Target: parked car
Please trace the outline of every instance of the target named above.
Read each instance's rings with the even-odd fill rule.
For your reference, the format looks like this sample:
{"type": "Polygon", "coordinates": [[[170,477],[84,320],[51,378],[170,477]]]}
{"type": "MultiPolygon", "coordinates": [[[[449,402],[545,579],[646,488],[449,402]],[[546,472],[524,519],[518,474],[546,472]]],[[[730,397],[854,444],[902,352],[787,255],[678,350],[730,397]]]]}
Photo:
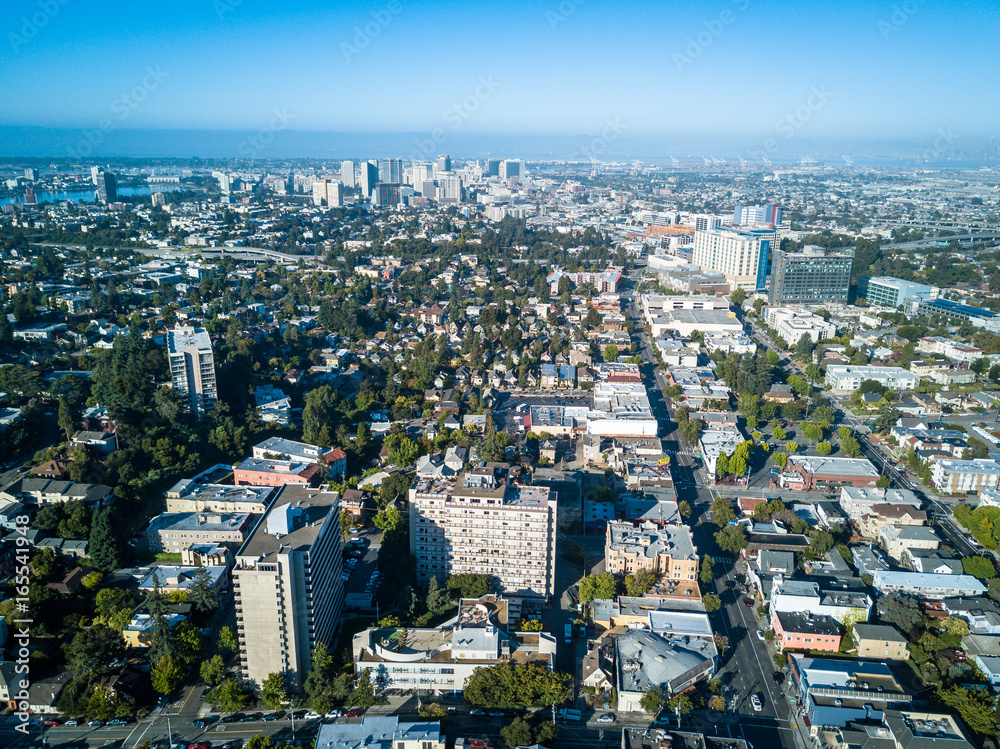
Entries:
{"type": "Polygon", "coordinates": [[[118,718],[108,721],[106,725],[111,726],[121,726],[126,725],[130,722],[127,719],[118,718]]]}
{"type": "Polygon", "coordinates": [[[757,638],[762,641],[766,640],[765,639],[765,636],[763,630],[758,629],[756,632],[757,638]]]}
{"type": "Polygon", "coordinates": [[[212,723],[213,719],[209,717],[204,718],[200,718],[191,722],[193,726],[202,728],[206,727],[212,723]]]}
{"type": "Polygon", "coordinates": [[[505,713],[502,711],[493,711],[489,713],[490,717],[505,717],[505,713]]]}
{"type": "Polygon", "coordinates": [[[605,713],[598,717],[596,720],[597,723],[607,724],[614,723],[616,719],[616,715],[612,713],[605,713]]]}
{"type": "Polygon", "coordinates": [[[743,601],[744,605],[748,607],[752,607],[754,605],[753,604],[752,600],[748,598],[744,598],[743,601]]]}
{"type": "Polygon", "coordinates": [[[762,703],[759,695],[755,694],[751,696],[751,703],[753,710],[758,712],[762,710],[762,703]]]}
{"type": "Polygon", "coordinates": [[[316,719],[320,718],[320,715],[314,711],[309,711],[303,716],[303,719],[308,720],[316,719]]]}
{"type": "Polygon", "coordinates": [[[244,716],[242,713],[236,713],[223,717],[221,720],[222,723],[229,724],[239,722],[243,720],[244,716]]]}
{"type": "Polygon", "coordinates": [[[60,721],[54,718],[50,718],[43,721],[43,725],[48,726],[56,726],[60,725],[60,721]]]}
{"type": "Polygon", "coordinates": [[[784,672],[776,671],[772,673],[772,678],[776,686],[782,686],[784,679],[784,672]]]}
{"type": "Polygon", "coordinates": [[[68,727],[75,727],[79,725],[79,722],[75,719],[71,719],[66,721],[65,725],[68,727]]]}
{"type": "Polygon", "coordinates": [[[469,714],[472,716],[485,716],[486,714],[487,713],[483,710],[479,709],[473,709],[475,710],[471,710],[469,714]]]}
{"type": "Polygon", "coordinates": [[[101,727],[105,724],[103,721],[96,719],[89,721],[87,725],[90,727],[97,728],[101,727]]]}

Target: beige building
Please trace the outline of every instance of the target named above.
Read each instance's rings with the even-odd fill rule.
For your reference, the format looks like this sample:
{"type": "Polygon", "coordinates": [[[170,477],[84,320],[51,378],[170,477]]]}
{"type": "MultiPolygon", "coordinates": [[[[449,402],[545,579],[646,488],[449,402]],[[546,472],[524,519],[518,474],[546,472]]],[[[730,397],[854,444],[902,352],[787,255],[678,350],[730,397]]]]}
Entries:
{"type": "Polygon", "coordinates": [[[853,626],[852,637],[858,657],[876,660],[908,660],[910,656],[907,646],[907,639],[893,626],[863,623],[858,623],[853,626]]]}
{"type": "Polygon", "coordinates": [[[879,539],[886,529],[893,526],[921,526],[925,524],[927,519],[927,512],[906,504],[882,503],[872,505],[859,520],[858,528],[862,536],[871,539],[879,539]]]}
{"type": "Polygon", "coordinates": [[[169,553],[180,554],[191,545],[209,543],[214,544],[229,545],[235,548],[242,544],[253,525],[253,516],[246,514],[232,514],[187,512],[185,513],[164,513],[152,519],[147,530],[146,540],[149,551],[156,553],[169,553]]]}
{"type": "Polygon", "coordinates": [[[317,643],[333,644],[344,600],[344,590],[341,578],[343,541],[340,530],[338,493],[298,485],[283,486],[270,510],[237,553],[233,574],[236,615],[240,644],[240,660],[244,679],[260,686],[270,673],[289,673],[290,688],[297,689],[304,683],[310,664],[312,650],[317,643]]]}
{"type": "Polygon", "coordinates": [[[276,492],[273,487],[236,486],[228,485],[198,483],[192,479],[184,479],[179,481],[166,492],[166,512],[171,513],[189,513],[194,512],[263,514],[276,492]]]}
{"type": "Polygon", "coordinates": [[[204,328],[178,327],[168,332],[167,341],[169,365],[173,387],[187,400],[189,409],[199,418],[214,404],[218,397],[213,350],[209,334],[204,328]]]}
{"type": "Polygon", "coordinates": [[[699,560],[689,527],[681,524],[659,526],[648,521],[638,526],[626,521],[608,523],[606,537],[605,554],[606,570],[614,574],[632,574],[645,570],[652,571],[668,580],[691,581],[696,580],[699,560]]]}
{"type": "Polygon", "coordinates": [[[417,578],[424,585],[433,576],[441,578],[460,573],[487,574],[494,578],[497,588],[508,596],[551,597],[555,591],[554,573],[556,552],[557,502],[548,487],[524,485],[509,476],[506,465],[488,464],[454,477],[418,477],[409,490],[410,553],[417,559],[417,578]]]}
{"type": "Polygon", "coordinates": [[[778,248],[780,241],[777,230],[767,224],[759,227],[721,227],[695,231],[692,262],[706,269],[722,272],[733,287],[737,286],[751,292],[764,288],[769,254],[778,248]]]}

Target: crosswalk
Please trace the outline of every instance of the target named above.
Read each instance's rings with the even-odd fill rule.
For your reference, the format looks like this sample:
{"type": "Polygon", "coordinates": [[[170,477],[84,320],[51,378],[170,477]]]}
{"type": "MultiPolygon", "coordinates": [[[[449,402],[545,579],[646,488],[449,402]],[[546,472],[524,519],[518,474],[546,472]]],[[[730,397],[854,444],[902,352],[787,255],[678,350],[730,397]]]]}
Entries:
{"type": "Polygon", "coordinates": [[[710,558],[713,560],[711,561],[722,564],[727,564],[732,562],[734,560],[730,557],[718,557],[714,556],[710,558]]]}

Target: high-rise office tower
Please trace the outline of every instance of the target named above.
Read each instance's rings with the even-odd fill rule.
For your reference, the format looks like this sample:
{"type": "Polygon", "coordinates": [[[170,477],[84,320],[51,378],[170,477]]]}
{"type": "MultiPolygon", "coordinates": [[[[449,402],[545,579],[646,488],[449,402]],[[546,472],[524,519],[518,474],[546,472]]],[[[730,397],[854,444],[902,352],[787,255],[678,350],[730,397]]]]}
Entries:
{"type": "Polygon", "coordinates": [[[317,179],[312,184],[312,190],[313,204],[316,206],[323,206],[327,199],[327,188],[328,182],[324,179],[317,179]]]}
{"type": "Polygon", "coordinates": [[[113,173],[105,171],[99,171],[98,176],[96,195],[98,202],[105,203],[115,202],[117,199],[117,187],[116,178],[113,173]]]}
{"type": "Polygon", "coordinates": [[[402,160],[397,158],[383,159],[378,161],[378,178],[380,182],[396,183],[398,184],[402,183],[402,160]]]}
{"type": "Polygon", "coordinates": [[[24,168],[24,175],[25,179],[32,181],[37,181],[39,177],[39,173],[37,169],[33,168],[24,168]]]}
{"type": "Polygon", "coordinates": [[[218,396],[213,351],[209,334],[204,328],[178,327],[168,332],[167,340],[169,365],[173,386],[187,401],[190,409],[199,419],[216,401],[218,396]]]}
{"type": "Polygon", "coordinates": [[[513,177],[517,177],[519,178],[523,176],[523,163],[519,160],[503,160],[500,165],[499,176],[503,179],[509,179],[513,177]]]}
{"type": "Polygon", "coordinates": [[[695,231],[692,262],[706,269],[723,273],[733,288],[742,288],[747,291],[763,291],[766,285],[769,254],[779,244],[777,231],[773,229],[756,229],[729,227],[719,227],[695,231]]]}
{"type": "Polygon", "coordinates": [[[768,204],[766,205],[744,206],[737,206],[734,212],[733,219],[733,225],[738,226],[746,226],[763,223],[778,225],[781,221],[782,209],[776,204],[768,204]]]}
{"type": "Polygon", "coordinates": [[[486,166],[486,176],[499,176],[500,172],[501,160],[497,159],[488,159],[486,166]]]}
{"type": "Polygon", "coordinates": [[[400,184],[394,183],[379,182],[375,187],[372,194],[372,205],[385,206],[398,205],[401,201],[401,197],[400,184]]]}
{"type": "Polygon", "coordinates": [[[359,185],[362,195],[366,199],[370,199],[375,186],[379,180],[377,167],[369,161],[360,163],[359,185]]]}
{"type": "Polygon", "coordinates": [[[439,155],[436,161],[436,170],[439,172],[450,172],[452,169],[452,163],[449,155],[439,155]]]}
{"type": "Polygon", "coordinates": [[[462,195],[462,183],[461,178],[454,176],[444,176],[439,181],[439,187],[437,191],[439,200],[461,201],[462,195]]]}
{"type": "Polygon", "coordinates": [[[161,208],[165,206],[165,197],[163,193],[153,193],[151,196],[151,203],[152,207],[161,207],[161,208]]]}
{"type": "Polygon", "coordinates": [[[496,579],[505,594],[548,598],[555,593],[554,577],[557,525],[557,503],[548,486],[520,486],[510,482],[505,468],[495,464],[488,464],[450,478],[417,478],[409,490],[410,553],[417,559],[417,579],[425,585],[432,576],[442,580],[452,574],[469,573],[486,574],[496,579]]]}
{"type": "Polygon", "coordinates": [[[806,304],[847,303],[853,262],[853,251],[829,251],[817,246],[808,246],[799,251],[774,250],[772,257],[770,286],[768,297],[770,304],[806,304]]]}
{"type": "Polygon", "coordinates": [[[344,186],[348,188],[356,187],[354,162],[345,160],[341,162],[340,173],[341,181],[344,186]]]}
{"type": "Polygon", "coordinates": [[[426,182],[432,182],[434,178],[434,166],[426,162],[420,162],[414,161],[411,168],[411,183],[418,192],[422,191],[423,184],[426,182]]]}
{"type": "Polygon", "coordinates": [[[300,485],[284,485],[266,515],[237,553],[232,573],[243,678],[260,686],[271,672],[287,674],[293,691],[301,689],[310,667],[312,649],[321,642],[332,647],[344,601],[344,587],[341,579],[343,542],[341,534],[338,493],[300,485]]]}
{"type": "Polygon", "coordinates": [[[99,166],[92,166],[90,171],[91,173],[91,179],[93,184],[97,186],[98,180],[98,176],[101,170],[99,166]]]}

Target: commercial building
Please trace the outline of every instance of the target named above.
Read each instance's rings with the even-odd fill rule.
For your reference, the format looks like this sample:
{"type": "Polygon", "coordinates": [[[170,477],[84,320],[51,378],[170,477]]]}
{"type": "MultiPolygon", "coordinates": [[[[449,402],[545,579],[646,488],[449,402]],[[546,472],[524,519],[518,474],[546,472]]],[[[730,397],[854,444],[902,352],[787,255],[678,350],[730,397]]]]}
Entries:
{"type": "Polygon", "coordinates": [[[208,333],[204,328],[178,327],[168,332],[167,340],[169,365],[173,386],[187,401],[189,409],[199,418],[216,402],[218,396],[212,344],[208,333]]]}
{"type": "Polygon", "coordinates": [[[866,299],[873,305],[900,308],[907,302],[913,300],[921,301],[936,299],[940,290],[935,287],[891,277],[867,277],[860,280],[858,290],[858,296],[866,299]]]}
{"type": "Polygon", "coordinates": [[[863,381],[872,380],[889,389],[906,391],[915,389],[920,383],[920,378],[908,371],[900,367],[862,366],[848,365],[829,365],[826,371],[825,382],[832,390],[853,391],[858,389],[863,381]]]}
{"type": "Polygon", "coordinates": [[[316,206],[341,207],[343,204],[343,186],[340,181],[320,179],[314,181],[312,185],[313,203],[316,206]]]}
{"type": "Polygon", "coordinates": [[[814,343],[824,339],[831,338],[836,335],[836,326],[823,318],[806,310],[789,308],[773,307],[768,307],[765,312],[765,319],[768,325],[775,329],[777,335],[784,339],[789,346],[795,346],[804,334],[814,343]]]}
{"type": "Polygon", "coordinates": [[[870,721],[862,719],[831,730],[814,729],[822,733],[820,745],[835,749],[855,749],[860,746],[866,749],[971,749],[975,746],[964,731],[958,718],[950,714],[930,713],[887,709],[882,712],[881,724],[873,726],[870,721]]]}
{"type": "Polygon", "coordinates": [[[557,641],[552,634],[545,632],[510,632],[507,601],[493,594],[477,599],[461,599],[456,617],[433,628],[377,627],[364,630],[353,636],[352,649],[356,673],[369,672],[372,681],[386,684],[389,689],[407,690],[415,689],[446,693],[462,691],[465,682],[477,669],[506,663],[539,665],[551,669],[554,664],[557,641]]]}
{"type": "Polygon", "coordinates": [[[343,583],[341,579],[343,541],[341,533],[337,493],[299,486],[284,486],[273,506],[237,553],[233,573],[236,616],[240,645],[240,660],[243,678],[260,686],[270,673],[288,673],[292,690],[301,688],[310,666],[312,649],[321,642],[332,646],[344,600],[343,583]]]}
{"type": "Polygon", "coordinates": [[[165,493],[167,513],[240,513],[263,514],[276,493],[274,489],[269,487],[239,486],[201,483],[192,479],[181,479],[165,493]]]}
{"type": "Polygon", "coordinates": [[[667,581],[692,581],[696,579],[699,559],[690,530],[685,524],[658,525],[650,521],[637,525],[627,521],[608,522],[606,533],[605,558],[606,570],[614,574],[635,574],[642,571],[650,571],[667,581]]]}
{"type": "Polygon", "coordinates": [[[117,184],[116,177],[113,173],[105,171],[99,171],[96,178],[96,196],[97,202],[106,204],[117,201],[117,184]]]}
{"type": "MultiPolygon", "coordinates": [[[[985,356],[985,352],[980,348],[940,336],[930,336],[928,337],[921,337],[917,340],[915,349],[917,352],[943,355],[952,361],[962,363],[974,361],[985,356]]],[[[937,362],[938,368],[929,362],[924,368],[925,373],[920,373],[915,362],[910,366],[911,371],[922,376],[928,376],[934,372],[926,369],[937,369],[941,371],[942,363],[944,371],[950,368],[947,363],[937,362]]]]}
{"type": "Polygon", "coordinates": [[[921,502],[912,491],[903,489],[890,489],[844,486],[841,490],[839,503],[841,508],[855,525],[861,524],[863,517],[868,514],[872,507],[876,505],[899,505],[917,510],[920,506],[921,502]]]}
{"type": "Polygon", "coordinates": [[[244,542],[253,525],[256,516],[244,513],[223,514],[219,513],[185,512],[168,512],[152,518],[146,531],[146,541],[149,552],[178,554],[195,543],[209,543],[223,545],[236,549],[244,542]]]}
{"type": "Polygon", "coordinates": [[[346,160],[341,162],[340,171],[340,180],[344,187],[349,188],[355,187],[355,170],[353,161],[348,161],[346,160]]]}
{"type": "Polygon", "coordinates": [[[508,474],[506,466],[488,464],[453,477],[417,478],[409,489],[410,553],[415,557],[418,582],[425,584],[433,577],[443,579],[452,574],[470,573],[491,575],[499,589],[508,595],[549,598],[555,591],[554,579],[557,529],[557,504],[548,487],[523,485],[508,474]]]}
{"type": "Polygon", "coordinates": [[[829,251],[817,246],[808,246],[799,251],[774,250],[768,297],[769,304],[847,304],[853,264],[853,252],[829,251]]]}
{"type": "Polygon", "coordinates": [[[386,716],[376,716],[366,715],[358,723],[344,722],[321,722],[315,744],[315,749],[419,749],[447,749],[446,735],[441,731],[440,721],[401,721],[398,715],[386,716]]]}
{"type": "Polygon", "coordinates": [[[764,205],[738,205],[734,211],[732,222],[733,226],[743,226],[761,224],[768,224],[777,225],[781,223],[782,209],[776,204],[768,204],[764,205]]]}
{"type": "Polygon", "coordinates": [[[328,448],[278,437],[270,437],[252,447],[252,457],[260,459],[271,459],[302,462],[307,463],[314,462],[324,464],[329,467],[329,473],[333,475],[343,475],[346,471],[346,453],[339,448],[328,448]]]}
{"type": "Polygon", "coordinates": [[[374,190],[375,186],[378,182],[378,168],[368,160],[359,164],[359,179],[358,184],[362,196],[366,199],[370,199],[374,190]]]}
{"type": "Polygon", "coordinates": [[[389,158],[378,160],[378,178],[380,182],[401,184],[403,182],[402,175],[402,160],[398,158],[389,158]]]}
{"type": "Polygon", "coordinates": [[[879,475],[877,469],[866,459],[811,456],[789,456],[780,477],[781,487],[799,490],[809,490],[817,488],[838,488],[844,486],[875,488],[879,475]]]}
{"type": "Polygon", "coordinates": [[[886,709],[904,707],[912,702],[912,698],[884,663],[814,658],[790,653],[788,657],[788,668],[795,693],[807,719],[807,724],[815,731],[817,726],[828,727],[840,727],[853,720],[880,720],[886,709]]]}
{"type": "Polygon", "coordinates": [[[692,261],[703,268],[723,273],[734,288],[738,286],[747,291],[764,291],[766,284],[769,255],[779,244],[778,232],[772,228],[745,228],[722,227],[695,232],[692,261]]]}
{"type": "Polygon", "coordinates": [[[938,298],[933,300],[923,301],[912,300],[905,305],[905,312],[909,315],[928,317],[939,314],[952,319],[965,321],[976,320],[985,321],[997,317],[997,313],[991,310],[979,308],[946,299],[938,298]]]}
{"type": "Polygon", "coordinates": [[[815,616],[809,612],[776,612],[771,619],[771,625],[776,637],[776,644],[782,650],[796,650],[819,651],[835,653],[839,652],[842,637],[840,624],[834,618],[824,615],[815,616]]]}
{"type": "Polygon", "coordinates": [[[931,479],[932,485],[940,492],[950,494],[977,492],[986,489],[997,489],[1000,481],[1000,465],[995,460],[985,459],[959,460],[933,458],[932,462],[931,479]]]}
{"type": "Polygon", "coordinates": [[[882,595],[894,592],[908,593],[929,600],[939,600],[955,596],[970,596],[984,595],[987,589],[972,575],[942,575],[931,573],[921,573],[901,571],[879,570],[873,574],[872,587],[882,595]]]}
{"type": "MultiPolygon", "coordinates": [[[[707,473],[712,480],[716,477],[718,460],[721,455],[732,456],[736,449],[745,439],[737,424],[718,423],[706,420],[707,428],[702,431],[699,437],[699,445],[707,473]]],[[[708,414],[697,414],[697,419],[708,414]]]]}
{"type": "Polygon", "coordinates": [[[707,335],[722,335],[741,336],[744,331],[743,325],[726,299],[708,296],[694,295],[687,296],[675,295],[644,295],[640,298],[645,320],[650,326],[653,338],[658,338],[674,331],[683,337],[689,337],[694,330],[698,330],[707,335]]]}
{"type": "Polygon", "coordinates": [[[651,689],[660,689],[667,699],[682,692],[698,682],[708,680],[715,671],[718,650],[710,637],[674,636],[669,633],[642,629],[630,629],[615,640],[617,673],[618,710],[622,712],[644,712],[640,704],[643,696],[651,689]]]}

